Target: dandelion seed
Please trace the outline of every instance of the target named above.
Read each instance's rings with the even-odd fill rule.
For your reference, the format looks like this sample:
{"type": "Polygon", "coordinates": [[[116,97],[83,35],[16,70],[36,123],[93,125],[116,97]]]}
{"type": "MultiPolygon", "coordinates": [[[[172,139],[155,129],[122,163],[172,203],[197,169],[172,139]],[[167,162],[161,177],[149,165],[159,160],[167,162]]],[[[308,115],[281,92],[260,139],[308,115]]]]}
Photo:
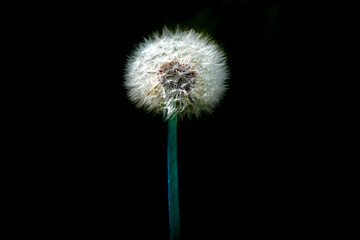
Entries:
{"type": "Polygon", "coordinates": [[[225,55],[215,43],[207,37],[195,32],[194,30],[182,31],[178,29],[173,33],[165,27],[161,35],[157,33],[142,43],[140,43],[134,53],[129,57],[125,72],[125,85],[128,91],[128,95],[131,101],[143,108],[151,112],[162,113],[166,121],[175,115],[181,118],[186,116],[190,118],[195,115],[197,117],[203,112],[211,112],[219,102],[226,88],[225,82],[229,75],[225,55]]]}

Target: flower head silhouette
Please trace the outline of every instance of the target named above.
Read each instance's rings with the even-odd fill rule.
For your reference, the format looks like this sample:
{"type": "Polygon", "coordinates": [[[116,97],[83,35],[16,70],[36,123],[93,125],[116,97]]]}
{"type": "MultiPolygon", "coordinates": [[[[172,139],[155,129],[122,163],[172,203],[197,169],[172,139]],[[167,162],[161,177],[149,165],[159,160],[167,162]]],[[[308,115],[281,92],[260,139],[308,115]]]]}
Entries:
{"type": "Polygon", "coordinates": [[[220,49],[210,38],[197,33],[193,30],[186,31],[182,31],[178,28],[175,32],[171,32],[165,27],[162,34],[155,33],[152,37],[139,44],[128,60],[125,71],[125,86],[128,91],[128,95],[131,101],[143,108],[151,112],[162,113],[165,119],[169,119],[175,115],[181,118],[186,116],[190,118],[194,115],[198,117],[203,111],[207,112],[211,112],[221,98],[226,88],[225,80],[229,77],[225,54],[220,49]]]}

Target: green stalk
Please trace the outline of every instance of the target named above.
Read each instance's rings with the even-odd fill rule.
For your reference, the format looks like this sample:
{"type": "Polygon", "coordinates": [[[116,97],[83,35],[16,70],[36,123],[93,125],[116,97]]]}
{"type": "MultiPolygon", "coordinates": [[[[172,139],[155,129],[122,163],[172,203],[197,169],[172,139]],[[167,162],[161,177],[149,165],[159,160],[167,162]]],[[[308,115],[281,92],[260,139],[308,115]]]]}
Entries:
{"type": "Polygon", "coordinates": [[[180,240],[180,224],[179,207],[178,184],[178,180],[177,157],[177,117],[173,116],[168,122],[168,145],[167,150],[168,166],[168,198],[169,212],[170,234],[170,240],[180,240]]]}

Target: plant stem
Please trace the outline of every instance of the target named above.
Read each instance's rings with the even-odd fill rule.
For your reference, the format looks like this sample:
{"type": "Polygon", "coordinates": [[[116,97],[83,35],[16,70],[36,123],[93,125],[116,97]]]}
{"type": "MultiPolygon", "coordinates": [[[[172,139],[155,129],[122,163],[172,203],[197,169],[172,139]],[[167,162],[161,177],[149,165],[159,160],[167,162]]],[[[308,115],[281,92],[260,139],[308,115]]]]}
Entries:
{"type": "Polygon", "coordinates": [[[168,121],[168,145],[167,150],[168,166],[168,198],[169,212],[170,234],[170,240],[180,240],[180,224],[179,207],[178,184],[177,148],[177,117],[175,116],[168,121]]]}

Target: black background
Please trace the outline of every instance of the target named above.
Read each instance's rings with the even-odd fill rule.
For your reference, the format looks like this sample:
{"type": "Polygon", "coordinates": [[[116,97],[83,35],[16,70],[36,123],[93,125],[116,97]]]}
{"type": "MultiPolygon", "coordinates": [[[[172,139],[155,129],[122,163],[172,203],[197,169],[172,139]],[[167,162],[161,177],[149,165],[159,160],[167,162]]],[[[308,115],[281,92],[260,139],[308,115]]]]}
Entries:
{"type": "Polygon", "coordinates": [[[304,235],[313,228],[317,217],[316,213],[309,219],[309,209],[317,204],[309,192],[319,191],[311,182],[315,168],[308,155],[316,141],[305,141],[312,119],[303,113],[303,103],[307,101],[298,54],[302,51],[298,34],[298,16],[293,4],[274,1],[157,1],[108,4],[91,3],[75,4],[33,4],[17,6],[17,14],[14,20],[18,24],[16,41],[24,66],[20,73],[26,77],[22,97],[19,144],[13,162],[14,170],[12,175],[14,212],[13,220],[23,226],[16,233],[52,239],[59,236],[95,236],[99,239],[168,239],[166,156],[167,126],[160,116],[153,116],[134,106],[128,101],[123,85],[124,66],[135,45],[165,25],[171,28],[178,26],[209,34],[227,53],[230,72],[229,88],[219,106],[212,115],[205,115],[198,119],[180,121],[178,131],[181,225],[183,239],[249,239],[266,236],[290,238],[304,235]]]}

